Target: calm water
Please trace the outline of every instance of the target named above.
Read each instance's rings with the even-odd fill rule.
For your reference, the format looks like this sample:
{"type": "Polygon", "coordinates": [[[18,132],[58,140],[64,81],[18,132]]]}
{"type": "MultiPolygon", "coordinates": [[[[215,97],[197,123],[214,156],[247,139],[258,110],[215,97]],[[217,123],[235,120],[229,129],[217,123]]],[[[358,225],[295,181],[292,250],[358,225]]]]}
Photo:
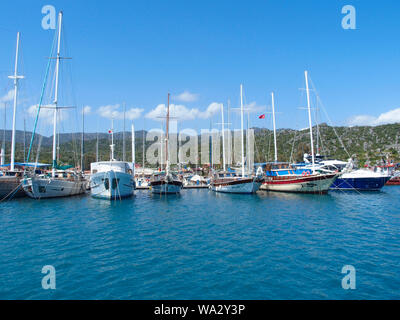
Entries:
{"type": "Polygon", "coordinates": [[[383,192],[362,194],[335,192],[325,196],[261,193],[253,196],[217,194],[207,190],[183,190],[180,196],[161,197],[152,195],[147,191],[138,191],[135,198],[118,202],[99,201],[86,196],[71,198],[39,201],[24,199],[0,203],[0,298],[13,299],[379,299],[400,298],[400,187],[384,187],[383,192]],[[53,265],[56,269],[57,290],[43,290],[41,286],[42,275],[41,270],[44,265],[53,265]],[[357,290],[343,290],[341,268],[349,264],[356,268],[357,290]]]}

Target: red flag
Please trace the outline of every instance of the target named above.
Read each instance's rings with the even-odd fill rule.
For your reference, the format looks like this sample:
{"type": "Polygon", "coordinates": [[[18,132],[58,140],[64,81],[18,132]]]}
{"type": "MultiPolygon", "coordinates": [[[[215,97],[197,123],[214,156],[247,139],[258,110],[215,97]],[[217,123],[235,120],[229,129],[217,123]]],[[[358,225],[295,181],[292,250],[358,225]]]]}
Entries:
{"type": "Polygon", "coordinates": [[[112,130],[108,130],[108,133],[111,134],[112,132],[112,130]]]}
{"type": "Polygon", "coordinates": [[[259,119],[265,119],[265,114],[263,114],[259,116],[259,119]]]}

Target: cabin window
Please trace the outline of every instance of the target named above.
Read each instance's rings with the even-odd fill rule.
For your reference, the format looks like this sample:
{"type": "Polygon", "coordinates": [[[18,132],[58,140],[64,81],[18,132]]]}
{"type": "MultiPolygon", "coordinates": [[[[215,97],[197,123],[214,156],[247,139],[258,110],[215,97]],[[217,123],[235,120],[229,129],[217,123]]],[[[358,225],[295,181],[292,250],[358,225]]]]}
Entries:
{"type": "Polygon", "coordinates": [[[106,190],[110,189],[109,188],[109,180],[107,177],[104,181],[104,185],[106,190]]]}

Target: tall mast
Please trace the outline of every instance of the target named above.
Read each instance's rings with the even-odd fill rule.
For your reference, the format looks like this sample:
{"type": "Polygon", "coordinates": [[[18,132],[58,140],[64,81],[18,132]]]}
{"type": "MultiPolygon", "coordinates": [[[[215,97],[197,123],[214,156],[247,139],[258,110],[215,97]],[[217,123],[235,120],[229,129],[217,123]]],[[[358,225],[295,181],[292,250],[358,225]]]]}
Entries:
{"type": "Polygon", "coordinates": [[[23,135],[24,140],[23,144],[24,148],[24,164],[26,161],[26,119],[24,115],[24,137],[23,135]]]}
{"type": "Polygon", "coordinates": [[[99,145],[98,132],[96,132],[96,162],[100,161],[99,160],[99,148],[98,150],[99,145]]]}
{"type": "Polygon", "coordinates": [[[161,127],[160,145],[160,169],[162,170],[163,154],[163,131],[161,127]]]}
{"type": "Polygon", "coordinates": [[[143,170],[142,172],[144,177],[145,160],[145,132],[144,134],[145,130],[145,123],[143,127],[142,138],[142,150],[143,148],[142,153],[142,162],[143,170]]]}
{"type": "Polygon", "coordinates": [[[277,147],[276,130],[276,126],[275,113],[274,96],[274,92],[271,92],[272,106],[273,122],[274,140],[274,161],[276,162],[278,161],[277,154],[277,147]]]}
{"type": "Polygon", "coordinates": [[[84,106],[82,109],[82,129],[81,146],[81,170],[83,173],[84,169],[84,128],[85,124],[84,119],[84,106]]]}
{"type": "Polygon", "coordinates": [[[244,163],[244,145],[243,128],[244,127],[243,120],[243,86],[241,83],[240,88],[240,93],[241,111],[241,144],[242,162],[242,176],[243,178],[245,174],[244,163]]]}
{"type": "Polygon", "coordinates": [[[169,169],[169,161],[168,156],[169,156],[168,152],[168,148],[169,132],[169,105],[170,93],[168,93],[168,100],[167,109],[166,126],[166,145],[165,149],[166,159],[166,173],[168,173],[169,169]]]}
{"type": "Polygon", "coordinates": [[[250,167],[250,163],[249,159],[250,153],[250,136],[249,132],[250,124],[250,113],[247,107],[247,122],[246,139],[246,156],[247,168],[247,172],[251,172],[250,167]]]}
{"type": "Polygon", "coordinates": [[[113,161],[114,159],[114,147],[115,147],[114,143],[113,134],[114,128],[113,123],[114,125],[114,120],[112,117],[112,121],[111,136],[111,146],[110,144],[111,152],[111,157],[110,161],[113,161]]]}
{"type": "Polygon", "coordinates": [[[224,123],[224,111],[223,104],[221,104],[221,108],[222,126],[222,142],[223,160],[223,171],[227,170],[226,169],[225,146],[225,135],[224,130],[225,132],[224,123]]]}
{"type": "Polygon", "coordinates": [[[227,161],[229,165],[232,164],[232,148],[231,133],[231,129],[230,124],[231,126],[230,113],[230,99],[228,99],[227,108],[228,106],[227,114],[228,112],[228,122],[227,124],[228,128],[228,132],[229,132],[227,141],[228,143],[228,157],[227,161]]]}
{"type": "Polygon", "coordinates": [[[60,54],[61,34],[62,18],[63,14],[64,13],[60,12],[58,18],[58,40],[57,47],[56,68],[55,91],[54,103],[53,128],[53,158],[52,175],[53,179],[55,176],[55,172],[57,164],[57,151],[56,153],[57,147],[57,115],[58,110],[57,108],[58,100],[58,96],[59,74],[60,54]]]}
{"type": "Polygon", "coordinates": [[[318,101],[316,101],[315,112],[316,129],[316,153],[318,154],[320,153],[319,142],[319,131],[318,114],[318,101]]]}
{"type": "Polygon", "coordinates": [[[1,150],[0,155],[0,159],[1,165],[4,165],[5,163],[5,149],[6,131],[6,127],[7,123],[6,118],[7,114],[6,110],[7,112],[6,103],[4,106],[4,115],[3,132],[3,137],[1,150]]]}
{"type": "Polygon", "coordinates": [[[131,135],[132,151],[132,164],[133,168],[132,173],[133,177],[135,174],[135,136],[134,125],[132,121],[131,130],[131,135]]]}
{"type": "Polygon", "coordinates": [[[18,64],[19,46],[19,42],[20,34],[18,31],[17,36],[16,49],[14,74],[13,76],[9,76],[9,78],[14,80],[14,99],[13,112],[12,133],[11,159],[10,170],[14,172],[15,166],[15,145],[16,123],[17,101],[18,84],[18,80],[23,78],[23,76],[18,76],[18,64]]]}
{"type": "Polygon", "coordinates": [[[124,101],[123,106],[123,161],[127,160],[126,159],[126,149],[125,136],[125,132],[126,128],[125,127],[126,111],[126,106],[124,101]]]}
{"type": "Polygon", "coordinates": [[[313,134],[312,129],[311,109],[310,104],[310,98],[308,82],[308,73],[309,72],[305,71],[305,78],[306,86],[307,98],[308,116],[309,120],[310,138],[311,147],[312,161],[312,167],[314,171],[314,169],[315,160],[314,153],[313,134]]]}
{"type": "Polygon", "coordinates": [[[213,157],[214,153],[213,155],[212,140],[212,128],[213,124],[212,122],[212,118],[210,118],[210,133],[211,133],[209,138],[209,142],[210,148],[209,146],[210,160],[210,168],[212,169],[214,168],[213,157]]]}

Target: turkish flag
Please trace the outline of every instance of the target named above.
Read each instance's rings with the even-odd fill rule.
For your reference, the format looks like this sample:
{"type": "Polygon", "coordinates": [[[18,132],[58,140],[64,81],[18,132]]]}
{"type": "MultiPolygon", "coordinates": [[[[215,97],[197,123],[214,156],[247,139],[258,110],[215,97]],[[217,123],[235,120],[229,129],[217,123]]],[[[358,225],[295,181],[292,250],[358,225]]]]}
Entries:
{"type": "Polygon", "coordinates": [[[259,116],[259,119],[265,119],[265,114],[263,114],[259,116]]]}
{"type": "Polygon", "coordinates": [[[108,130],[108,133],[111,134],[112,132],[112,130],[108,130]]]}

